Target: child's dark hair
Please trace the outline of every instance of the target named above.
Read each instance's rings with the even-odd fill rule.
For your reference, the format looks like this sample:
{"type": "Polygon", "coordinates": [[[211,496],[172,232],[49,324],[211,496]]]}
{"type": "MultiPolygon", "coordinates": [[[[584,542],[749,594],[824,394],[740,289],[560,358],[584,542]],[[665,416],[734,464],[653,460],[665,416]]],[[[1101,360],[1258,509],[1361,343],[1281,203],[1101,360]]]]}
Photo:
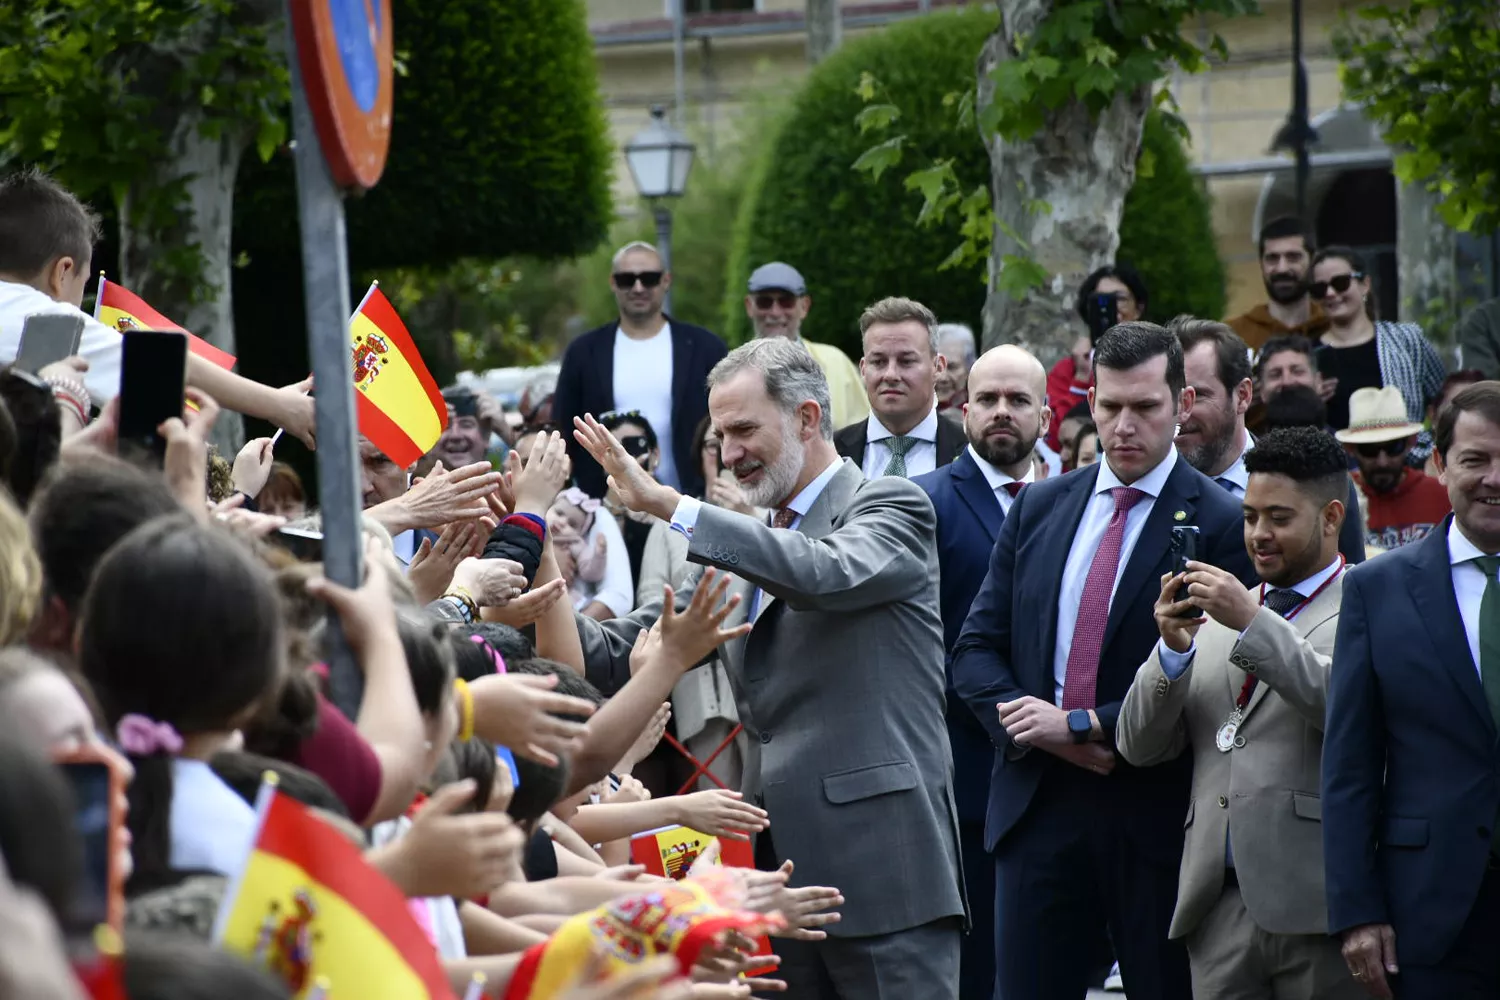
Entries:
{"type": "Polygon", "coordinates": [[[446,624],[435,620],[416,610],[401,608],[397,610],[398,632],[410,671],[413,688],[420,711],[427,716],[435,716],[441,711],[452,685],[454,675],[454,658],[446,624]]]}
{"type": "Polygon", "coordinates": [[[347,806],[324,780],[310,771],[286,761],[246,752],[225,751],[214,755],[209,765],[220,779],[249,804],[254,805],[267,771],[277,774],[277,792],[308,806],[320,809],[350,819],[347,806]]]}
{"type": "Polygon", "coordinates": [[[520,631],[504,624],[493,622],[477,622],[464,629],[467,634],[480,636],[502,657],[509,670],[512,665],[534,657],[536,653],[533,643],[520,631]]]}
{"type": "Polygon", "coordinates": [[[293,994],[286,983],[267,972],[253,967],[241,958],[193,937],[131,930],[126,936],[121,968],[125,993],[133,1000],[220,1000],[229,996],[239,1000],[291,1000],[293,994]]]}
{"type": "MultiPolygon", "coordinates": [[[[558,683],[554,689],[557,693],[585,699],[597,706],[604,704],[606,698],[592,683],[580,676],[566,665],[541,657],[534,657],[517,663],[510,667],[512,672],[545,676],[551,675],[558,677],[558,683]]],[[[578,722],[587,722],[587,716],[561,715],[559,717],[578,722]]]]}
{"type": "Polygon", "coordinates": [[[448,748],[433,775],[429,791],[463,780],[474,780],[476,793],[461,812],[477,812],[485,810],[493,793],[499,764],[493,744],[475,736],[466,742],[453,742],[448,748]]]}
{"type": "Polygon", "coordinates": [[[454,657],[456,676],[470,682],[498,673],[494,657],[500,655],[480,637],[471,635],[463,631],[454,630],[447,633],[454,657]]]}
{"type": "Polygon", "coordinates": [[[507,809],[508,815],[526,830],[564,796],[569,778],[569,769],[566,759],[561,759],[557,765],[545,765],[524,757],[519,754],[513,754],[516,763],[518,781],[507,809]]]}
{"type": "MultiPolygon", "coordinates": [[[[132,531],[104,557],[83,600],[78,646],[80,670],[93,685],[111,731],[128,715],[137,715],[184,736],[234,730],[277,690],[283,668],[284,646],[282,616],[269,573],[235,537],[180,515],[156,519],[132,531]]],[[[159,745],[150,752],[130,755],[137,774],[129,789],[129,823],[136,869],[127,888],[132,894],[170,881],[171,750],[159,745]]]]}

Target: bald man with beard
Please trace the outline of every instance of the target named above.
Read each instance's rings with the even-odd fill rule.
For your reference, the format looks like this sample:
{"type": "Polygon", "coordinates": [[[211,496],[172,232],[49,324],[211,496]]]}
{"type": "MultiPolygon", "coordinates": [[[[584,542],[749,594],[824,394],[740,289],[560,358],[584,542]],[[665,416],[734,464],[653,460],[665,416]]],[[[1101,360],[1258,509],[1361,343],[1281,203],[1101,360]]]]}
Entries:
{"type": "MultiPolygon", "coordinates": [[[[929,496],[936,511],[940,577],[940,600],[945,650],[949,658],[972,602],[984,581],[999,529],[1018,492],[1034,479],[1032,456],[1038,440],[1046,434],[1052,414],[1045,402],[1046,372],[1039,360],[1019,346],[1005,345],[986,352],[973,365],[968,376],[968,400],[962,407],[967,447],[949,464],[913,479],[929,496]]],[[[987,732],[952,688],[951,660],[947,666],[948,691],[947,724],[955,767],[954,785],[972,927],[962,950],[960,1000],[988,1000],[994,988],[994,865],[984,849],[984,827],[994,749],[987,732]]]]}

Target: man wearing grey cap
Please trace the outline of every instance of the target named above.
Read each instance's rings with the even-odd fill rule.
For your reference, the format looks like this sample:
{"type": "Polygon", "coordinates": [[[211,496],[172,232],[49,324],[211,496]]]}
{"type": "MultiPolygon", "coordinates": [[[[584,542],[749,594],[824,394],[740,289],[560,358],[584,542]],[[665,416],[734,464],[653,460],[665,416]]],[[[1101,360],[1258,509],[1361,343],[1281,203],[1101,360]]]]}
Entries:
{"type": "Polygon", "coordinates": [[[810,310],[811,302],[803,277],[794,267],[782,262],[771,262],[758,267],[750,276],[744,306],[759,338],[782,337],[803,343],[823,371],[830,389],[833,426],[840,428],[864,419],[869,413],[869,403],[858,369],[845,353],[836,346],[808,341],[800,336],[800,326],[810,310]]]}

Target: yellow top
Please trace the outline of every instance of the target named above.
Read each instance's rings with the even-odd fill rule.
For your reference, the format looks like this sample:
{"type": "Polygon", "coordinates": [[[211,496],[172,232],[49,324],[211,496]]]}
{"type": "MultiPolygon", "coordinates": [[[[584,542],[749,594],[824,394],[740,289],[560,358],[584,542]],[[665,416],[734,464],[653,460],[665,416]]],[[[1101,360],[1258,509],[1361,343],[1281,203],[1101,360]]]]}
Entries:
{"type": "Polygon", "coordinates": [[[834,428],[838,429],[864,419],[869,415],[870,407],[864,385],[857,367],[842,350],[835,346],[803,340],[803,344],[822,368],[829,385],[834,428]]]}

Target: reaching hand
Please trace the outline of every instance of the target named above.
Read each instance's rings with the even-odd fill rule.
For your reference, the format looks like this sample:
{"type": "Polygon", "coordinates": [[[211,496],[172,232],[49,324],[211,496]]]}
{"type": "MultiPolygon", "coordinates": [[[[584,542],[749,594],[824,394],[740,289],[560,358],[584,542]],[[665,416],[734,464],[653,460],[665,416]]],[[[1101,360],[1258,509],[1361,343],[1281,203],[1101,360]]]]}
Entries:
{"type": "Polygon", "coordinates": [[[519,629],[536,622],[552,608],[567,592],[567,585],[560,577],[513,598],[502,606],[493,606],[488,619],[519,629]]]}
{"type": "Polygon", "coordinates": [[[575,418],[574,437],[593,457],[607,474],[609,485],[624,506],[633,511],[649,513],[663,520],[670,520],[681,497],[675,490],[658,482],[626,451],[621,443],[591,415],[575,418]]]}
{"type": "Polygon", "coordinates": [[[1022,746],[1034,745],[1050,749],[1056,746],[1071,745],[1072,736],[1068,726],[1067,713],[1053,703],[1027,695],[1012,701],[997,704],[1000,721],[1013,741],[1022,746]]]}
{"type": "Polygon", "coordinates": [[[396,624],[396,610],[391,595],[389,578],[382,562],[381,544],[370,538],[365,544],[366,582],[356,591],[320,577],[309,580],[306,585],[309,594],[326,602],[338,613],[345,638],[358,659],[362,662],[368,650],[384,643],[401,644],[396,624]]]}
{"type": "Polygon", "coordinates": [[[418,604],[424,606],[442,596],[452,583],[455,570],[462,561],[481,552],[486,537],[474,521],[451,523],[445,526],[435,543],[429,538],[425,538],[411,560],[407,575],[415,593],[418,604]]]}
{"type": "Polygon", "coordinates": [[[233,464],[232,479],[236,490],[251,497],[257,496],[264,488],[270,476],[274,462],[274,456],[271,437],[261,437],[247,442],[237,455],[233,464]]]}
{"type": "Polygon", "coordinates": [[[453,584],[467,589],[481,607],[502,607],[522,595],[527,585],[526,577],[520,564],[511,560],[496,558],[465,558],[457,567],[453,576],[453,584]]]}
{"type": "Polygon", "coordinates": [[[198,410],[185,409],[185,416],[169,418],[158,427],[158,432],[166,441],[163,471],[169,487],[181,505],[198,519],[207,519],[207,495],[206,491],[208,440],[220,411],[218,404],[205,393],[189,386],[185,391],[185,397],[197,405],[198,410]]]}
{"type": "Polygon", "coordinates": [[[663,702],[635,742],[622,759],[616,769],[616,774],[629,775],[634,766],[646,758],[661,741],[671,716],[671,702],[663,702]]]}
{"type": "Polygon", "coordinates": [[[620,784],[616,790],[601,797],[601,802],[614,803],[625,803],[649,801],[652,797],[650,792],[639,780],[627,774],[620,775],[620,784]]]}
{"type": "Polygon", "coordinates": [[[81,457],[86,459],[97,453],[114,456],[118,450],[119,413],[120,402],[118,395],[103,407],[98,418],[77,433],[65,436],[60,448],[61,456],[65,458],[81,457]]]}
{"type": "Polygon", "coordinates": [[[1191,615],[1187,613],[1193,606],[1192,601],[1178,601],[1177,596],[1187,574],[1165,574],[1161,579],[1162,585],[1160,594],[1154,606],[1154,614],[1160,635],[1168,648],[1183,655],[1192,647],[1196,634],[1207,619],[1199,615],[1191,615]]]}
{"type": "Polygon", "coordinates": [[[1067,744],[1042,747],[1047,751],[1079,767],[1102,776],[1111,773],[1117,763],[1114,751],[1104,743],[1090,742],[1083,744],[1067,744]]]}
{"type": "Polygon", "coordinates": [[[763,809],[743,801],[741,793],[717,789],[670,797],[666,801],[672,803],[679,824],[703,833],[729,840],[749,841],[748,832],[760,832],[769,826],[768,813],[763,809]]]}
{"type": "Polygon", "coordinates": [[[390,874],[408,896],[471,898],[491,891],[509,879],[520,860],[526,839],[507,814],[495,812],[456,814],[475,795],[475,783],[468,779],[439,788],[417,813],[407,834],[392,846],[390,874]]]}
{"type": "Polygon", "coordinates": [[[820,928],[841,921],[841,914],[833,910],[845,902],[840,890],[832,887],[814,886],[791,888],[786,883],[794,872],[794,862],[788,859],[776,873],[761,873],[781,876],[779,881],[763,880],[762,891],[767,886],[771,887],[769,893],[759,900],[754,909],[760,912],[778,912],[787,922],[787,927],[775,932],[776,936],[807,941],[824,940],[828,934],[820,928]]]}
{"type": "Polygon", "coordinates": [[[264,538],[284,526],[287,522],[286,517],[243,510],[244,495],[237,494],[211,507],[212,516],[230,530],[249,538],[264,538]]]}
{"type": "Polygon", "coordinates": [[[514,494],[514,511],[544,516],[570,477],[570,464],[566,450],[566,444],[560,432],[548,432],[537,436],[523,468],[517,468],[517,460],[510,460],[514,494]]]}
{"type": "Polygon", "coordinates": [[[724,472],[707,483],[705,499],[713,505],[740,513],[753,516],[756,508],[746,500],[741,489],[731,473],[724,472]]]}
{"type": "Polygon", "coordinates": [[[489,515],[490,509],[485,498],[502,483],[503,475],[492,470],[487,462],[479,462],[450,471],[439,461],[428,476],[415,482],[412,487],[398,502],[407,513],[411,524],[416,527],[434,529],[452,522],[479,519],[489,515]]]}
{"type": "Polygon", "coordinates": [[[1248,627],[1259,610],[1259,603],[1234,575],[1222,569],[1203,562],[1189,561],[1185,579],[1193,604],[1222,625],[1241,633],[1248,627]]]}
{"type": "Polygon", "coordinates": [[[310,449],[316,449],[316,412],[315,401],[310,394],[314,387],[314,378],[309,376],[301,381],[275,390],[277,399],[275,408],[276,412],[274,422],[281,428],[299,439],[310,449]]]}
{"type": "Polygon", "coordinates": [[[554,693],[557,677],[526,674],[486,675],[468,684],[474,703],[476,733],[491,742],[511,748],[513,752],[548,766],[557,765],[561,753],[571,754],[579,749],[586,725],[559,717],[563,715],[589,717],[595,713],[595,705],[585,699],[554,693]]]}
{"type": "MultiPolygon", "coordinates": [[[[664,601],[660,617],[652,629],[659,652],[651,650],[655,655],[665,658],[675,669],[686,671],[723,643],[747,634],[752,626],[747,622],[729,629],[722,628],[724,620],[740,603],[740,594],[725,599],[732,578],[711,568],[704,571],[695,588],[691,602],[680,612],[675,609],[675,594],[670,586],[663,587],[664,601]]],[[[650,648],[654,641],[649,637],[646,644],[650,648]]]]}
{"type": "Polygon", "coordinates": [[[649,958],[601,982],[600,978],[607,975],[608,965],[600,954],[596,953],[572,985],[556,996],[556,1000],[690,1000],[692,983],[679,977],[677,959],[671,955],[660,955],[649,958]]]}

